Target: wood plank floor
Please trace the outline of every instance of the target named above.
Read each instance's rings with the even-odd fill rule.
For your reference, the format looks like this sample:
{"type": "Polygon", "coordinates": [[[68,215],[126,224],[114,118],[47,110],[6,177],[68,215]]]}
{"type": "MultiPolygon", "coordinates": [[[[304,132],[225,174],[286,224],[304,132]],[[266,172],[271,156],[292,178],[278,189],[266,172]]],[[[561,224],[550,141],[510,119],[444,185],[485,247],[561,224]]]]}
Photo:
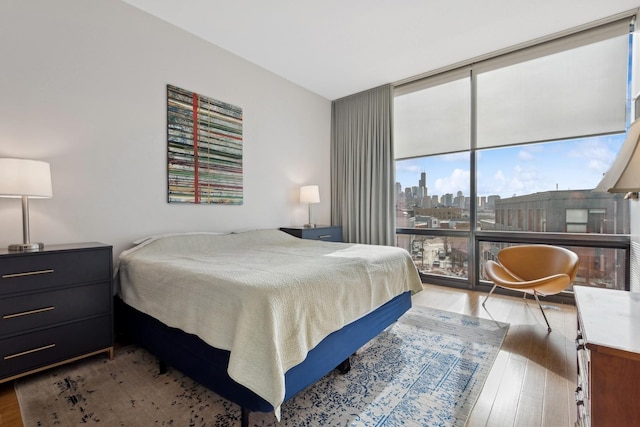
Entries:
{"type": "Polygon", "coordinates": [[[487,293],[452,289],[439,286],[425,285],[425,290],[414,296],[414,304],[510,323],[510,327],[502,347],[468,422],[467,427],[485,426],[496,427],[510,426],[525,427],[572,427],[576,420],[576,407],[574,399],[574,392],[576,385],[576,352],[574,343],[576,334],[576,308],[572,305],[542,302],[553,331],[549,333],[539,308],[534,300],[510,297],[495,294],[486,302],[486,309],[481,305],[487,293]]]}
{"type": "MultiPolygon", "coordinates": [[[[576,379],[576,355],[574,343],[576,328],[576,306],[542,302],[551,308],[545,310],[554,332],[548,333],[539,309],[533,300],[528,300],[526,305],[522,298],[518,298],[495,295],[486,303],[486,310],[480,305],[487,294],[425,284],[424,291],[414,296],[414,304],[510,323],[510,328],[506,338],[469,420],[468,427],[484,426],[497,427],[509,426],[528,427],[571,427],[577,419],[573,395],[576,379]]],[[[12,383],[0,384],[0,427],[23,427],[20,412],[12,383]]]]}

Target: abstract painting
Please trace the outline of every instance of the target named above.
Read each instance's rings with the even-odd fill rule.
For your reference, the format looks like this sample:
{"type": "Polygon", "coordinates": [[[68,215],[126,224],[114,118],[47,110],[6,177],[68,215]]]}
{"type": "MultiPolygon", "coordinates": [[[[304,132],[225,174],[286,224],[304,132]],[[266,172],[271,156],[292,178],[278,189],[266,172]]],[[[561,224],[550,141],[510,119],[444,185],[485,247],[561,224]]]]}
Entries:
{"type": "Polygon", "coordinates": [[[168,164],[168,203],[217,204],[241,205],[243,201],[243,118],[242,108],[167,84],[167,116],[168,164]]]}

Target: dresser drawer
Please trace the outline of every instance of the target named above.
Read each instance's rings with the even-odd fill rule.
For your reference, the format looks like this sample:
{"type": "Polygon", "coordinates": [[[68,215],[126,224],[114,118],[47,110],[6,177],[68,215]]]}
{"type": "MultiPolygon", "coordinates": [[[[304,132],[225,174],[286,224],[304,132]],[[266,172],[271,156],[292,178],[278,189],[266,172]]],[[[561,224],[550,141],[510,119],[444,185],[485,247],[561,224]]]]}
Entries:
{"type": "Polygon", "coordinates": [[[110,282],[88,285],[0,299],[0,338],[13,334],[93,316],[111,313],[112,290],[110,282]]]}
{"type": "Polygon", "coordinates": [[[336,242],[342,242],[342,226],[321,226],[323,227],[310,228],[294,227],[290,228],[284,227],[279,229],[299,238],[313,240],[318,240],[336,242]]]}
{"type": "Polygon", "coordinates": [[[111,316],[104,316],[83,321],[13,337],[9,339],[0,340],[0,377],[8,377],[56,363],[91,352],[111,347],[112,341],[111,316]]]}
{"type": "Polygon", "coordinates": [[[335,242],[342,242],[341,227],[327,227],[325,228],[311,228],[303,231],[303,238],[307,239],[328,241],[335,242]]]}
{"type": "Polygon", "coordinates": [[[88,282],[109,281],[111,274],[110,268],[111,264],[111,247],[92,250],[21,254],[0,257],[0,296],[18,292],[44,289],[49,287],[88,282]]]}

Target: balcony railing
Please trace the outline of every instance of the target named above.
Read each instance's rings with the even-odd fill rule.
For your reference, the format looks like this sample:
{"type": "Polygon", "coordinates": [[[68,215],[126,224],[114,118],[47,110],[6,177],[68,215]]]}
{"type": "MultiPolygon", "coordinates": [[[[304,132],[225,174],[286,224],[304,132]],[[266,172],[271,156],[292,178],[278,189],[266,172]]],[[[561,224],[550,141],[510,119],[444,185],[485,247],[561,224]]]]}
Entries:
{"type": "MultiPolygon", "coordinates": [[[[577,253],[580,260],[580,267],[574,284],[614,289],[629,290],[630,242],[629,235],[612,234],[485,231],[430,229],[396,228],[397,245],[409,251],[424,282],[464,288],[488,291],[491,285],[484,273],[484,265],[488,259],[495,259],[499,250],[505,247],[518,244],[546,244],[563,246],[577,253]]],[[[573,299],[571,285],[560,296],[560,300],[573,299]]]]}

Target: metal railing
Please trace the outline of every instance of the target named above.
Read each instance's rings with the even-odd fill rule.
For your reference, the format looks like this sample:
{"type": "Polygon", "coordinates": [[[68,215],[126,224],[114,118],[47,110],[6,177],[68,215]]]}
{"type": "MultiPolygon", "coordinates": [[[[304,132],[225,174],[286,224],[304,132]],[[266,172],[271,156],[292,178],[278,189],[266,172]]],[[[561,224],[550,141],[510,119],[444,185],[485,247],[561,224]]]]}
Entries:
{"type": "MultiPolygon", "coordinates": [[[[444,239],[449,238],[466,239],[466,276],[439,274],[431,266],[424,268],[425,259],[423,252],[420,259],[414,259],[424,282],[441,285],[488,292],[493,284],[482,275],[484,262],[496,254],[500,248],[515,244],[546,244],[562,246],[574,250],[580,257],[581,267],[575,284],[630,290],[630,236],[624,234],[572,233],[489,231],[402,228],[398,228],[395,233],[400,241],[400,236],[419,236],[428,239],[444,239]]],[[[566,291],[548,300],[573,303],[572,287],[568,287],[566,291]]],[[[517,295],[519,294],[500,289],[501,293],[517,295]]],[[[461,252],[458,257],[465,255],[461,252]]]]}

